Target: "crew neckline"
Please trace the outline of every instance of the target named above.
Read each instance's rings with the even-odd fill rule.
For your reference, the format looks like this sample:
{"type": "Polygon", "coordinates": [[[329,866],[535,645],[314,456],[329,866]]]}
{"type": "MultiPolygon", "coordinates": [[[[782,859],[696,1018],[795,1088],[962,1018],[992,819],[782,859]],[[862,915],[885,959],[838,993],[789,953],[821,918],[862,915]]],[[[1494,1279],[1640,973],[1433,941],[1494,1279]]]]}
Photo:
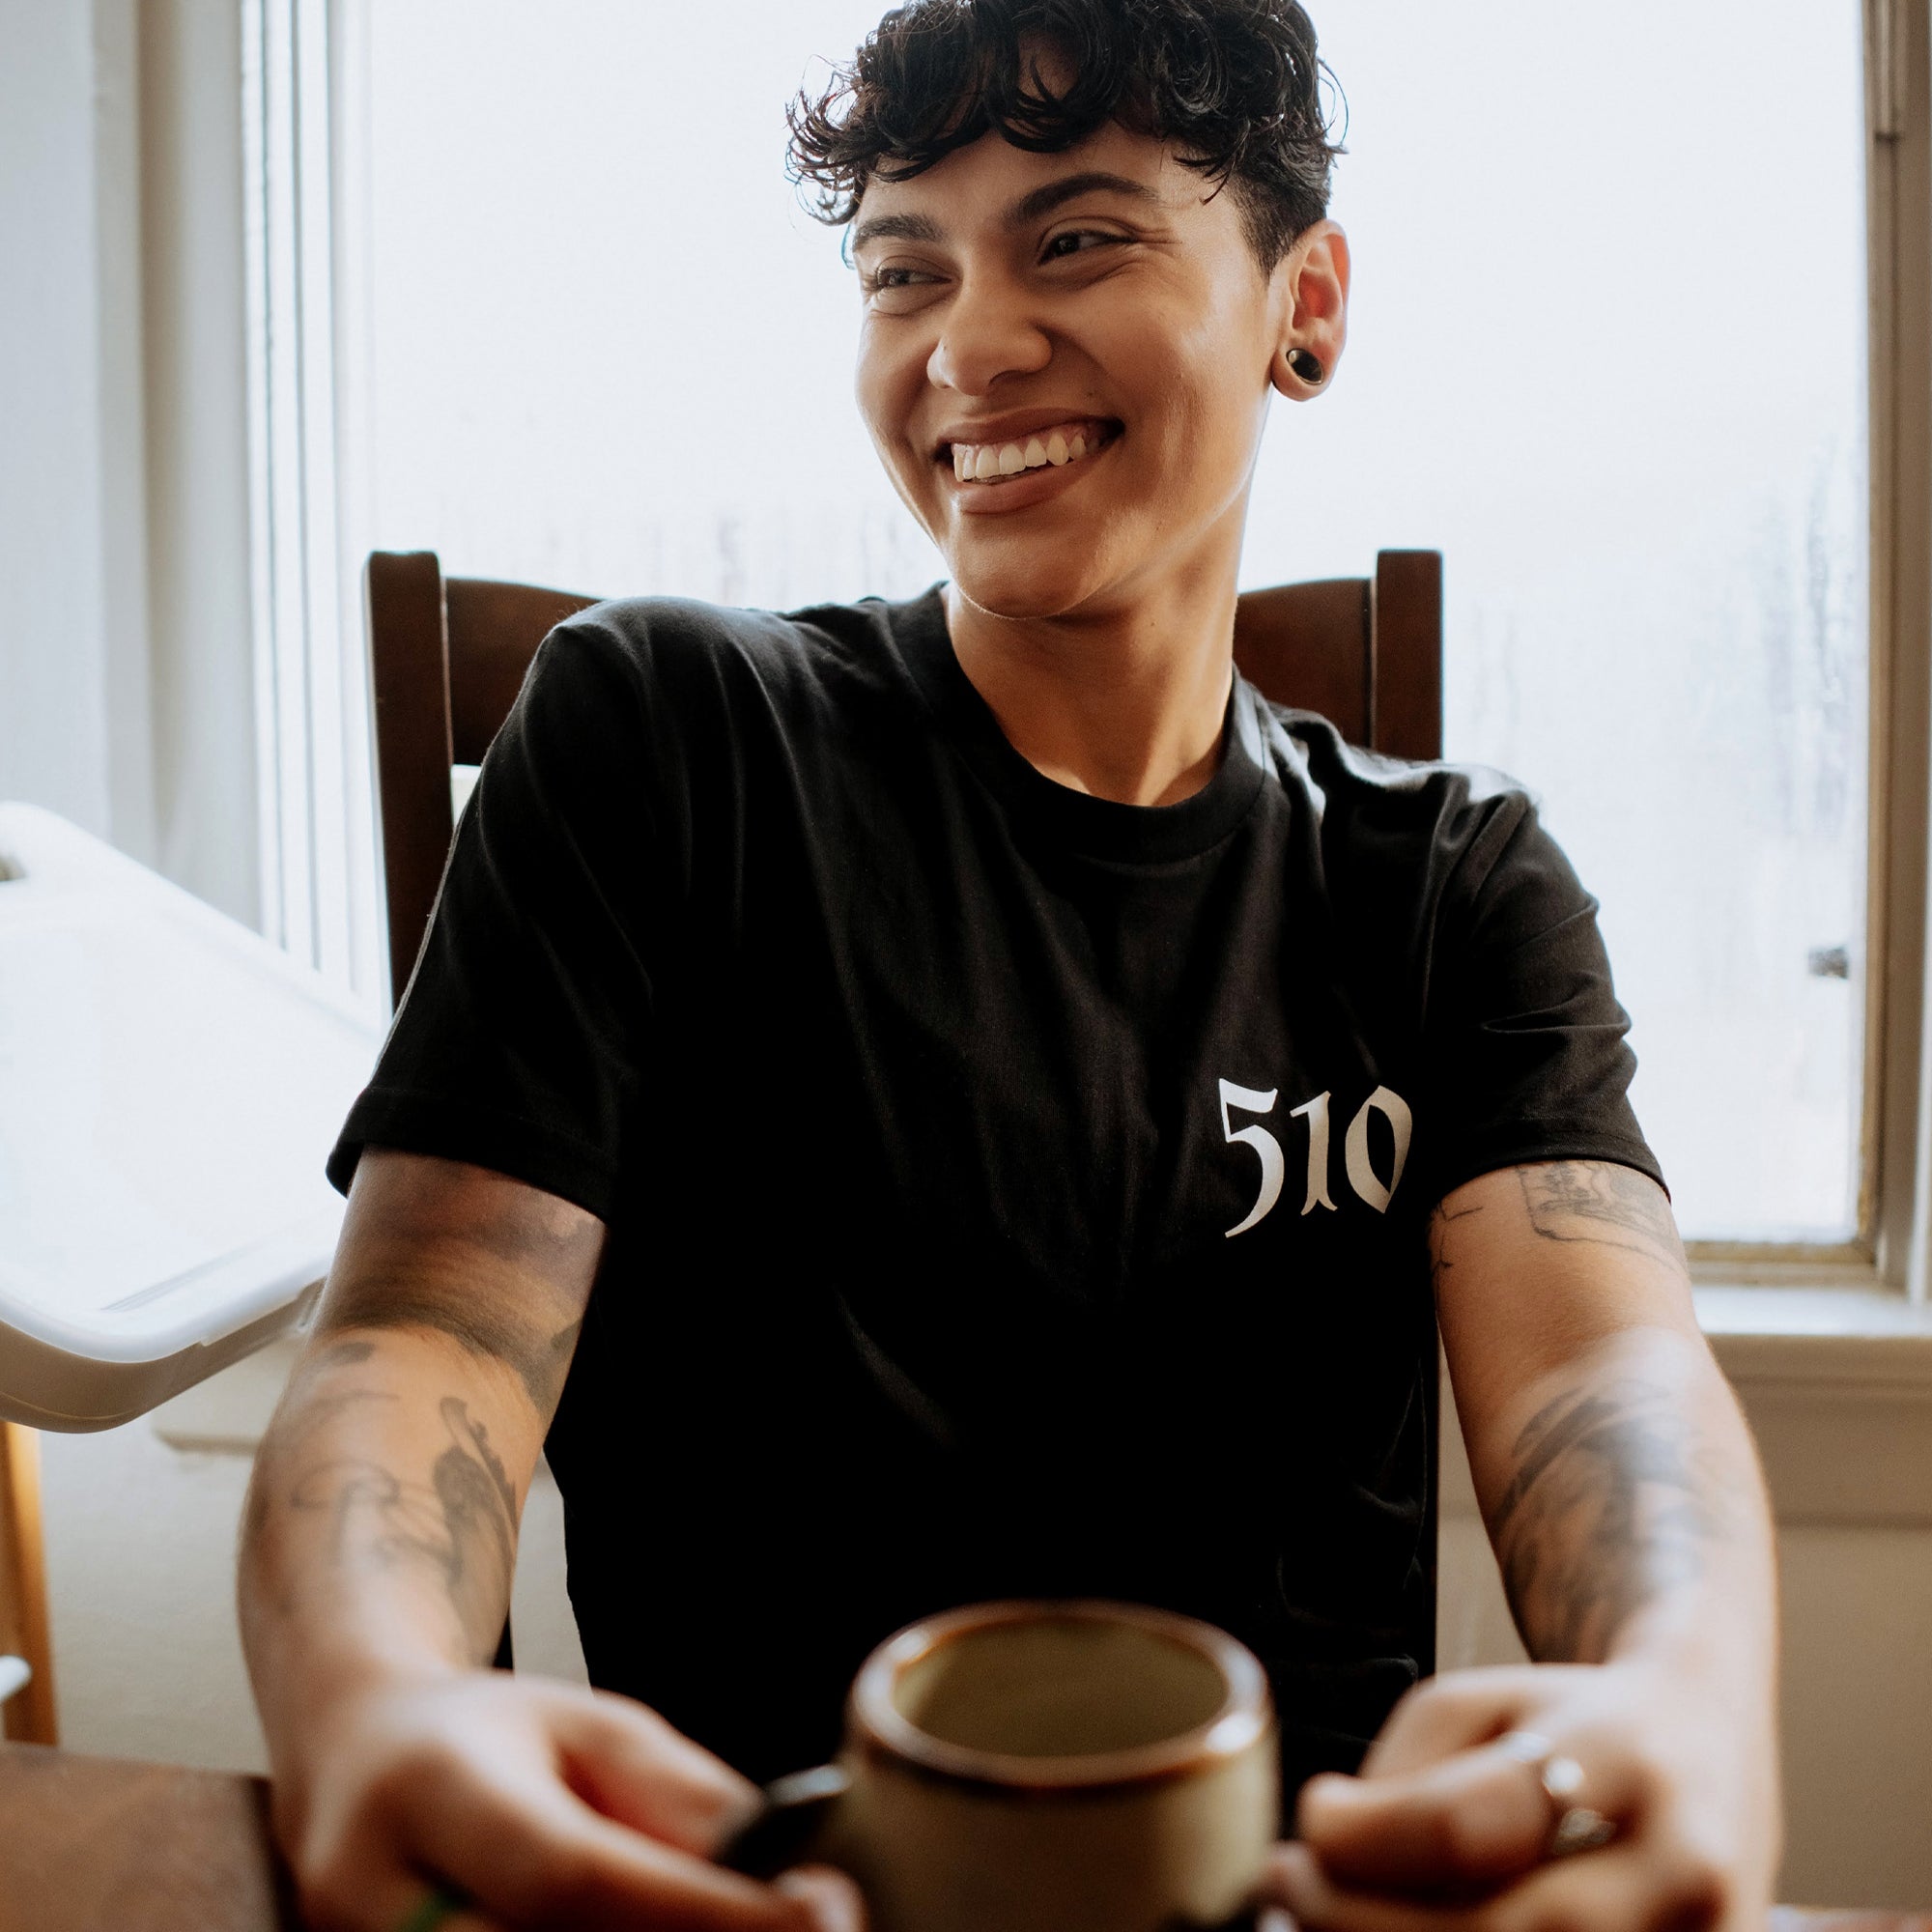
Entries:
{"type": "Polygon", "coordinates": [[[1077,852],[1120,862],[1161,863],[1196,856],[1222,840],[1252,809],[1265,776],[1252,690],[1236,671],[1232,681],[1218,761],[1206,785],[1185,799],[1167,806],[1141,806],[1101,798],[1060,783],[1039,771],[1009,741],[994,713],[957,660],[946,622],[941,583],[916,599],[888,607],[902,655],[942,733],[991,792],[1017,817],[1077,852]]]}

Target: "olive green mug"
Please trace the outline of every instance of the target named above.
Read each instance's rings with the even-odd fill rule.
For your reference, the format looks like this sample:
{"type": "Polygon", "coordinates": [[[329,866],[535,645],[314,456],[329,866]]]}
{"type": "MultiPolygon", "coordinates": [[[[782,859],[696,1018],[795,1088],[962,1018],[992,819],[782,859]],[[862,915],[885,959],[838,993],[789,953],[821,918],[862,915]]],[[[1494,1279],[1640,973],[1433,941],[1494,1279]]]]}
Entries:
{"type": "Polygon", "coordinates": [[[870,1932],[1176,1932],[1246,1923],[1279,1817],[1279,1772],[1273,1714],[1264,1671],[1247,1648],[1216,1628],[1165,1610],[1095,1601],[997,1603],[954,1610],[916,1623],[882,1644],[863,1665],[848,1699],[844,1739],[837,1761],[774,1783],[763,1810],[720,1855],[730,1867],[766,1877],[798,1862],[830,1862],[849,1872],[867,1896],[870,1932]]]}

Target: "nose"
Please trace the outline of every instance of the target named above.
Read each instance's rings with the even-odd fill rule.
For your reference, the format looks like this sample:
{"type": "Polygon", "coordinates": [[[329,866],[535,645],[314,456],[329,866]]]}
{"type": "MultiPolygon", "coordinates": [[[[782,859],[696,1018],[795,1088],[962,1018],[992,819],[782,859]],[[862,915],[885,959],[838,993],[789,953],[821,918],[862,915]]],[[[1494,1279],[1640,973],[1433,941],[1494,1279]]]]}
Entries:
{"type": "Polygon", "coordinates": [[[931,384],[971,396],[986,394],[1003,376],[1037,373],[1046,367],[1052,354],[1051,338],[1029,315],[1021,294],[1009,284],[983,276],[966,278],[945,311],[938,338],[928,358],[926,373],[931,384]]]}

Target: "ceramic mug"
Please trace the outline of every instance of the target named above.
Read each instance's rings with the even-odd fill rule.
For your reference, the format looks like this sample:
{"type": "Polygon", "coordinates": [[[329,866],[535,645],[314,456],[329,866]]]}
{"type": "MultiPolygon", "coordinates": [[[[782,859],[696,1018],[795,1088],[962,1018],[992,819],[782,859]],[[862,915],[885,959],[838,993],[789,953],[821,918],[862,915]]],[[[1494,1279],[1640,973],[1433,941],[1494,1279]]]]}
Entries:
{"type": "Polygon", "coordinates": [[[766,1807],[720,1856],[732,1868],[766,1877],[799,1862],[831,1862],[850,1872],[866,1893],[871,1932],[1170,1932],[1245,1923],[1279,1819],[1279,1776],[1273,1714],[1264,1668],[1245,1647],[1216,1628],[1165,1610],[1094,1601],[993,1604],[953,1610],[914,1624],[880,1646],[861,1668],[848,1700],[844,1740],[836,1763],[782,1779],[768,1789],[766,1807]]]}

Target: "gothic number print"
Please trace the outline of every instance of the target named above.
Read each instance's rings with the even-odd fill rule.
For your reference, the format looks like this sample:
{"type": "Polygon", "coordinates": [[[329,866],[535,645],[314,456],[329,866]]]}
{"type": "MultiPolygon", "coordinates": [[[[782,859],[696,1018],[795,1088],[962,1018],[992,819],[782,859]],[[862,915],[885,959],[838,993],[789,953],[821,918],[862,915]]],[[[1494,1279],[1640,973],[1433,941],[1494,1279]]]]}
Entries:
{"type": "Polygon", "coordinates": [[[1236,1130],[1230,1117],[1230,1105],[1246,1112],[1266,1114],[1275,1106],[1279,1090],[1264,1092],[1246,1089],[1222,1078],[1219,1082],[1220,1117],[1227,1144],[1242,1143],[1253,1147],[1262,1162],[1262,1182],[1254,1207],[1243,1220],[1225,1232],[1229,1239],[1254,1227],[1273,1208],[1281,1193],[1285,1176],[1285,1157],[1279,1142],[1269,1130],[1256,1123],[1236,1130]]]}
{"type": "MultiPolygon", "coordinates": [[[[1412,1139],[1413,1120],[1409,1105],[1390,1088],[1378,1085],[1350,1122],[1345,1138],[1345,1170],[1355,1195],[1378,1214],[1386,1212],[1401,1179],[1412,1139]],[[1369,1120],[1377,1112],[1387,1122],[1393,1146],[1387,1181],[1376,1172],[1369,1146],[1369,1120]]],[[[1262,1164],[1261,1184],[1254,1206],[1242,1220],[1225,1232],[1228,1239],[1244,1233],[1262,1221],[1277,1204],[1285,1181],[1286,1157],[1276,1135],[1256,1122],[1238,1129],[1233,1123],[1230,1108],[1256,1115],[1273,1112],[1280,1090],[1250,1090],[1224,1079],[1218,1081],[1220,1116],[1225,1142],[1252,1146],[1262,1164]]],[[[1328,1091],[1291,1110],[1290,1118],[1308,1122],[1308,1151],[1303,1216],[1320,1208],[1335,1211],[1328,1184],[1330,1140],[1328,1091]]]]}
{"type": "Polygon", "coordinates": [[[1412,1136],[1412,1113],[1406,1102],[1387,1087],[1378,1085],[1350,1122],[1346,1140],[1346,1166],[1350,1181],[1358,1196],[1378,1213],[1386,1211],[1404,1171],[1412,1136]],[[1393,1154],[1389,1178],[1385,1186],[1376,1174],[1369,1153],[1368,1124],[1371,1112],[1380,1112],[1392,1129],[1393,1154]]]}

